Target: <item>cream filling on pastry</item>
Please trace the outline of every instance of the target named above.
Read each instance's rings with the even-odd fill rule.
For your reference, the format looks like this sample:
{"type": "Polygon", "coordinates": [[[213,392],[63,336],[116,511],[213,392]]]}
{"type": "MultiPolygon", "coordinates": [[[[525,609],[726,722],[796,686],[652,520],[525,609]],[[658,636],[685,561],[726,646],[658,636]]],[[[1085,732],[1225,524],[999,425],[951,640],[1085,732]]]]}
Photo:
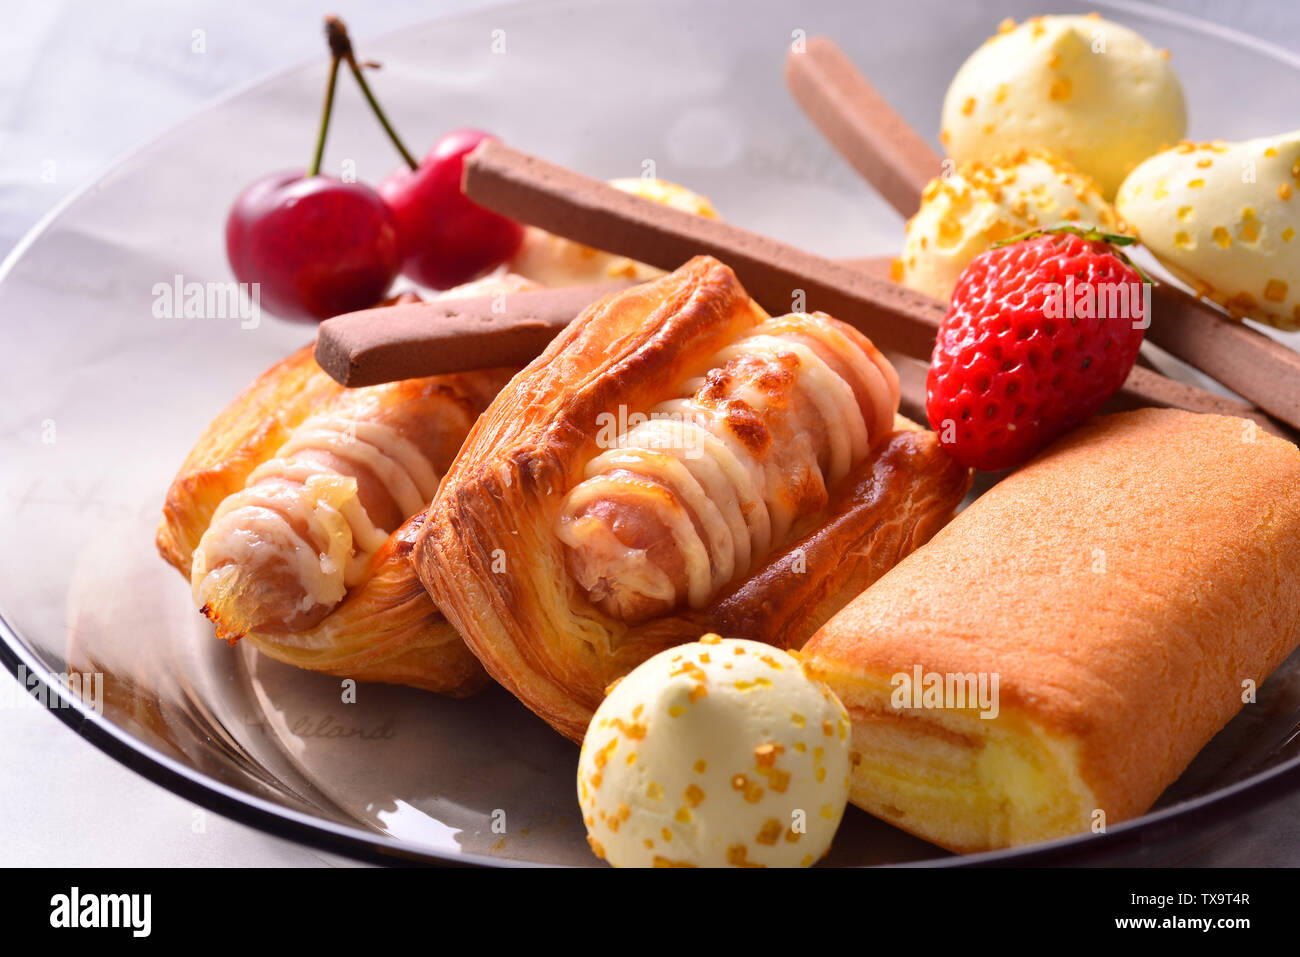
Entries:
{"type": "Polygon", "coordinates": [[[277,618],[287,621],[318,606],[334,606],[346,592],[344,572],[353,546],[352,533],[338,506],[356,496],[356,481],[336,474],[317,474],[299,484],[274,476],[229,497],[221,504],[193,556],[192,585],[195,602],[217,620],[224,634],[239,636],[264,620],[263,608],[273,606],[277,618]],[[262,577],[271,565],[292,579],[294,588],[273,585],[270,578],[262,577]]]}
{"type": "Polygon", "coordinates": [[[736,555],[735,564],[737,573],[749,569],[753,555],[766,553],[772,539],[770,518],[762,494],[763,477],[755,462],[735,438],[728,433],[716,434],[694,419],[698,411],[689,399],[675,399],[661,404],[658,409],[691,430],[689,437],[684,437],[682,449],[693,448],[711,461],[722,474],[723,484],[719,486],[715,500],[725,502],[728,521],[731,526],[736,555]]]}
{"type": "Polygon", "coordinates": [[[735,567],[735,548],[730,524],[721,511],[726,501],[713,497],[726,494],[726,488],[716,467],[704,457],[694,461],[681,459],[661,442],[680,441],[682,430],[672,423],[656,419],[628,434],[636,436],[629,447],[603,453],[588,465],[587,475],[596,477],[609,470],[623,469],[652,478],[671,489],[694,518],[691,526],[705,548],[703,567],[691,582],[699,580],[706,592],[720,577],[729,578],[735,567]]]}
{"type": "Polygon", "coordinates": [[[378,423],[358,421],[336,416],[308,418],[291,436],[275,457],[289,461],[296,452],[304,450],[325,451],[353,464],[367,469],[379,478],[400,510],[408,517],[424,507],[436,491],[438,479],[431,465],[415,446],[392,428],[378,423]]]}
{"type": "MultiPolygon", "coordinates": [[[[668,576],[648,559],[644,550],[624,545],[608,529],[604,522],[580,518],[562,525],[561,537],[571,537],[597,548],[610,569],[619,571],[618,580],[635,582],[633,590],[640,594],[671,601],[676,599],[676,590],[668,576]]],[[[677,500],[669,506],[658,511],[657,517],[666,524],[675,546],[684,559],[689,594],[706,595],[710,586],[708,553],[690,517],[677,500]]],[[[598,475],[580,484],[568,498],[576,512],[587,504],[611,494],[626,494],[628,483],[612,476],[598,475]]]]}
{"type": "Polygon", "coordinates": [[[724,377],[699,377],[683,383],[685,394],[660,404],[619,436],[615,448],[596,455],[586,466],[584,480],[571,490],[561,507],[556,535],[570,551],[569,570],[591,600],[608,612],[631,621],[665,612],[683,601],[694,609],[704,607],[727,584],[787,537],[807,496],[802,483],[819,480],[823,488],[843,479],[869,453],[872,443],[891,431],[898,402],[897,374],[877,350],[866,351],[826,316],[791,315],[764,322],[750,335],[719,351],[708,363],[724,377]],[[650,558],[649,549],[635,547],[618,534],[619,519],[592,515],[591,505],[609,499],[617,513],[630,498],[667,528],[679,559],[684,588],[650,558]],[[728,411],[738,405],[763,423],[769,441],[784,441],[780,454],[756,452],[754,438],[738,435],[728,411]],[[794,394],[822,420],[818,423],[792,420],[794,394]],[[671,493],[668,499],[635,480],[638,476],[671,493]],[[753,359],[773,375],[755,377],[753,359]]]}
{"type": "Polygon", "coordinates": [[[867,353],[837,325],[800,314],[767,319],[756,331],[761,334],[782,334],[805,340],[848,365],[855,378],[864,386],[869,396],[869,405],[876,417],[868,424],[872,443],[894,430],[893,417],[899,405],[901,390],[897,371],[872,345],[867,353]]]}
{"type": "MultiPolygon", "coordinates": [[[[790,337],[760,334],[745,339],[718,354],[715,361],[724,365],[732,359],[741,356],[770,356],[774,360],[786,353],[791,353],[799,359],[799,389],[814,403],[825,425],[829,446],[829,468],[825,477],[828,485],[846,476],[852,464],[865,456],[868,446],[868,433],[862,410],[858,406],[851,386],[807,346],[790,337]]],[[[751,405],[761,411],[762,407],[751,401],[751,405]]]]}
{"type": "Polygon", "coordinates": [[[350,587],[363,579],[373,554],[386,542],[392,531],[377,526],[360,500],[356,481],[301,453],[322,451],[374,476],[406,518],[423,508],[436,492],[439,477],[426,456],[414,443],[383,422],[360,421],[339,415],[321,415],[304,421],[272,458],[252,472],[244,489],[224,499],[195,551],[191,580],[195,599],[227,631],[240,634],[260,624],[287,626],[335,607],[350,587]]]}

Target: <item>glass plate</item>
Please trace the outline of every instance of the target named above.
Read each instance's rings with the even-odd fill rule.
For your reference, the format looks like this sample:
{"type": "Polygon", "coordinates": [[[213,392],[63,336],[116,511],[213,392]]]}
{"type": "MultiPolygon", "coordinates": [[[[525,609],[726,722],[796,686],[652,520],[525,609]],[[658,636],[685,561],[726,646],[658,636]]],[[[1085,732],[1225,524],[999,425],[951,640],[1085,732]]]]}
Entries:
{"type": "MultiPolygon", "coordinates": [[[[75,699],[57,712],[69,725],[124,763],[198,804],[281,835],[366,859],[591,865],[573,786],[578,751],[499,689],[460,702],[394,686],[362,685],[356,704],[342,704],[339,680],[295,670],[215,640],[179,576],[154,552],[153,535],[164,491],[202,427],[261,370],[312,338],[315,327],[267,318],[247,330],[236,320],[155,318],[154,284],[228,279],[221,229],[229,202],[247,181],[302,160],[315,126],[324,66],[317,62],[246,89],[201,113],[125,161],[52,214],[7,260],[0,283],[0,353],[8,359],[0,421],[0,519],[8,546],[0,555],[0,656],[29,685],[45,674],[103,673],[102,715],[75,699]]],[[[386,66],[377,80],[387,107],[417,147],[455,125],[481,125],[520,147],[600,177],[635,176],[652,159],[658,175],[703,191],[730,220],[831,256],[892,253],[900,244],[902,222],[826,146],[783,89],[781,62],[794,30],[832,35],[918,128],[933,133],[946,83],[965,56],[1007,15],[1020,19],[1056,4],[1009,2],[988,13],[980,5],[914,0],[905,5],[753,2],[723,5],[681,0],[630,5],[566,0],[496,8],[412,28],[363,49],[386,66]],[[492,52],[493,31],[504,31],[505,53],[492,52]]],[[[1178,860],[1215,826],[1300,784],[1300,656],[1293,656],[1263,688],[1261,698],[1217,736],[1150,814],[1106,833],[965,859],[954,857],[850,808],[828,864],[1178,860]]],[[[1193,138],[1246,138],[1292,127],[1300,59],[1260,42],[1146,7],[1106,7],[1109,15],[1172,51],[1188,95],[1193,138]],[[1232,76],[1252,78],[1250,109],[1242,109],[1232,76]]],[[[328,168],[352,161],[360,178],[374,182],[395,165],[393,153],[358,97],[346,86],[337,108],[328,168]]]]}

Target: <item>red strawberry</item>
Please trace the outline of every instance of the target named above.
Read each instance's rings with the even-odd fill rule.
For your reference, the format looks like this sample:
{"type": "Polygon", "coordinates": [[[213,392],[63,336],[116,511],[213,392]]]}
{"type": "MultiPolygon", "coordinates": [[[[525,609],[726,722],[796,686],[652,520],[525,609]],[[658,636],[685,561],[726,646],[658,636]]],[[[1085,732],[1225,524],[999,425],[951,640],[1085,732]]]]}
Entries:
{"type": "Polygon", "coordinates": [[[1071,226],[1058,226],[999,244],[974,259],[960,276],[937,338],[927,382],[927,416],[950,455],[963,464],[989,471],[1021,464],[1050,441],[1089,417],[1121,386],[1134,364],[1146,325],[1142,274],[1116,247],[1134,240],[1071,226]]]}

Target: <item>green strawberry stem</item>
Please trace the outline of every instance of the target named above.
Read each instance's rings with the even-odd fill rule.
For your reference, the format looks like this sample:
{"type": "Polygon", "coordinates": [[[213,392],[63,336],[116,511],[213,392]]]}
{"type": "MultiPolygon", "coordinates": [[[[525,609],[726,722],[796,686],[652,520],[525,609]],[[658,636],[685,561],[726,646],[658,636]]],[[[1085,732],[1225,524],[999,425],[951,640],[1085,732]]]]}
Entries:
{"type": "MultiPolygon", "coordinates": [[[[1033,228],[1015,236],[994,242],[990,248],[996,248],[1030,240],[1047,235],[1069,233],[1080,237],[1087,241],[1103,242],[1113,247],[1123,247],[1137,243],[1136,237],[1123,234],[1105,232],[1096,226],[1088,225],[1078,225],[1063,221],[1050,226],[1033,228]]],[[[1154,280],[1150,277],[1120,249],[1116,248],[1112,252],[1124,263],[1134,269],[1143,283],[1155,284],[1154,280]]]]}

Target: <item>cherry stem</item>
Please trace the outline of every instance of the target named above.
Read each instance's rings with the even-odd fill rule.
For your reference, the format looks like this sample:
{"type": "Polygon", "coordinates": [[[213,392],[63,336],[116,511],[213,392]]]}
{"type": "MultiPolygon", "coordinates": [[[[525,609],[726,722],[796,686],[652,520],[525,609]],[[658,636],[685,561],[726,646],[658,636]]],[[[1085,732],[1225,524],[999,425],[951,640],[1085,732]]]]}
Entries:
{"type": "Polygon", "coordinates": [[[412,170],[417,169],[419,164],[402,142],[374,96],[355,57],[345,25],[339,18],[329,15],[326,19],[326,30],[332,53],[336,60],[341,59],[346,62],[378,120],[402,158],[412,170]]]}
{"type": "Polygon", "coordinates": [[[319,174],[322,163],[328,130],[331,118],[336,86],[336,81],[340,63],[340,58],[336,55],[332,57],[323,111],[317,138],[315,153],[308,174],[309,178],[319,174]]]}

